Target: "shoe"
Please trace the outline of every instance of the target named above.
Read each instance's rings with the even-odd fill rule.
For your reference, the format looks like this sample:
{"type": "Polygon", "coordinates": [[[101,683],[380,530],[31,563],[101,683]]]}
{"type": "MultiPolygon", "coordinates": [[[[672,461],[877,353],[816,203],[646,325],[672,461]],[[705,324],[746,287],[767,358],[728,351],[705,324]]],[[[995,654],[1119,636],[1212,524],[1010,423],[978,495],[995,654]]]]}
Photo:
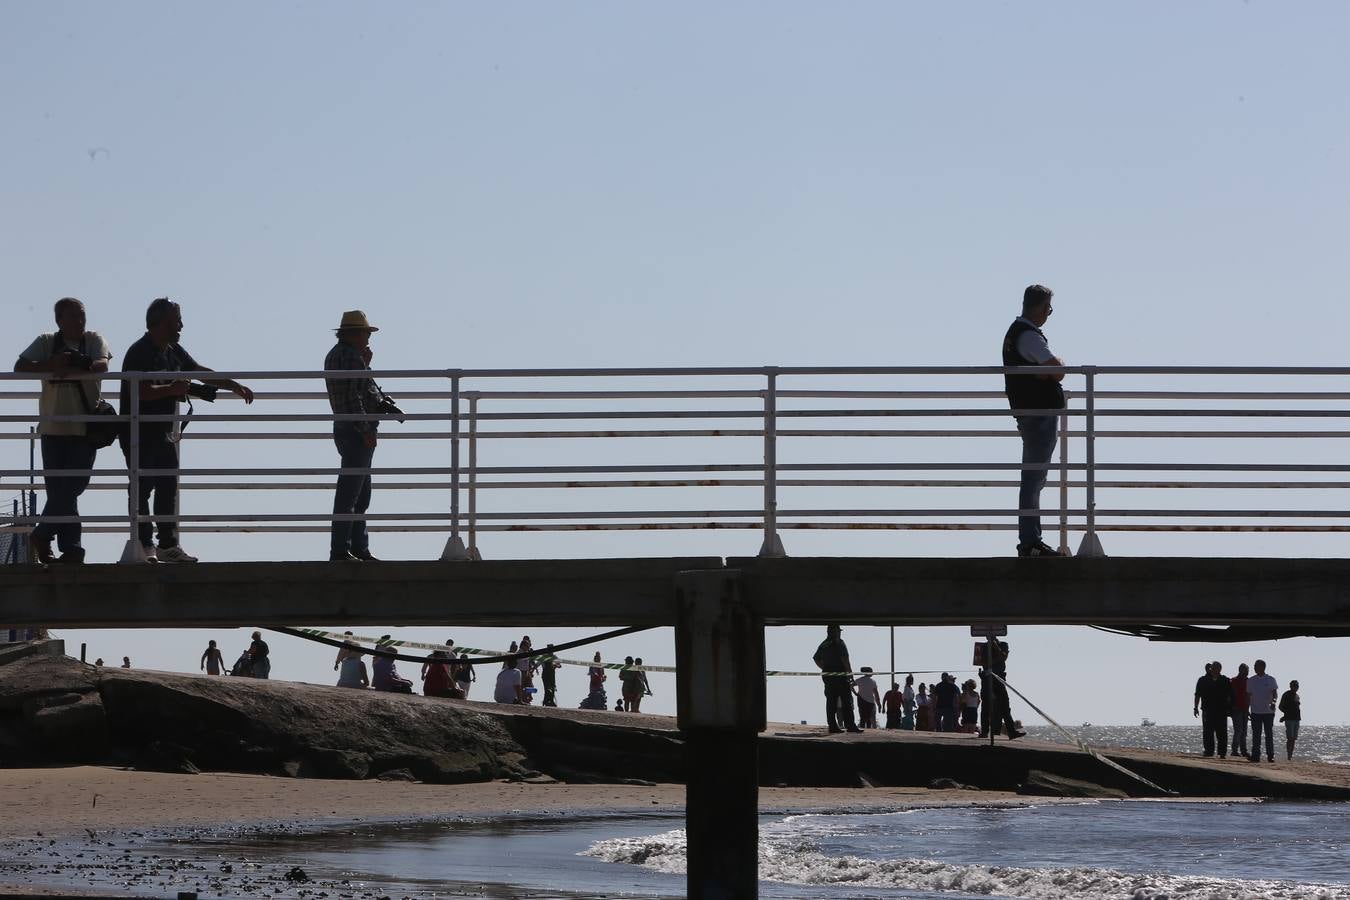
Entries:
{"type": "Polygon", "coordinates": [[[55,558],[51,548],[51,540],[39,538],[30,534],[29,538],[32,556],[35,564],[46,565],[53,563],[55,558]]]}
{"type": "Polygon", "coordinates": [[[1051,547],[1042,541],[1038,541],[1034,544],[1019,544],[1017,548],[1018,557],[1067,557],[1068,554],[1062,552],[1055,548],[1051,547]]]}
{"type": "Polygon", "coordinates": [[[1204,758],[1211,758],[1215,755],[1211,752],[1207,752],[1209,753],[1204,753],[1202,754],[1204,758]]]}
{"type": "Polygon", "coordinates": [[[1219,754],[1219,758],[1225,760],[1226,760],[1227,756],[1226,754],[1219,754]]]}
{"type": "Polygon", "coordinates": [[[832,734],[843,733],[843,729],[836,727],[828,727],[828,733],[832,734]]]}
{"type": "Polygon", "coordinates": [[[360,551],[353,551],[352,556],[361,561],[379,561],[368,549],[360,551]]]}
{"type": "Polygon", "coordinates": [[[349,562],[358,561],[358,557],[347,551],[330,552],[329,562],[349,562]]]}
{"type": "Polygon", "coordinates": [[[157,554],[156,549],[153,545],[143,545],[143,552],[145,557],[145,561],[149,563],[158,563],[159,561],[157,554]]]}
{"type": "Polygon", "coordinates": [[[63,552],[57,561],[62,564],[83,564],[85,560],[85,550],[81,547],[76,547],[63,552]]]}
{"type": "Polygon", "coordinates": [[[1026,731],[1015,731],[1008,734],[1008,740],[1015,740],[1026,736],[1026,731]]]}
{"type": "Polygon", "coordinates": [[[849,733],[862,733],[862,729],[857,727],[850,727],[845,729],[849,733]]]}
{"type": "Polygon", "coordinates": [[[170,547],[160,547],[158,551],[158,559],[160,562],[183,563],[197,563],[199,559],[184,552],[178,545],[170,547]]]}

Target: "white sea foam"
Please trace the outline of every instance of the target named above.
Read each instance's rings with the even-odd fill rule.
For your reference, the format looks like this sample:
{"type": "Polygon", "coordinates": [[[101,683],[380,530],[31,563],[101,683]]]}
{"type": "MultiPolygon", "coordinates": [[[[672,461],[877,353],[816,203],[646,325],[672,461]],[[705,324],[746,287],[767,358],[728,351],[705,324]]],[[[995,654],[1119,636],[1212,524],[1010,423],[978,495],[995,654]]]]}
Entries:
{"type": "MultiPolygon", "coordinates": [[[[1138,874],[1099,868],[1031,868],[956,864],[924,859],[867,859],[851,856],[827,856],[797,842],[764,842],[760,852],[760,877],[765,880],[802,885],[840,885],[920,891],[947,891],[979,896],[994,896],[1043,900],[1085,900],[1109,897],[1130,900],[1350,900],[1350,888],[1297,884],[1285,881],[1243,880],[1169,874],[1138,874]]],[[[685,873],[686,832],[679,829],[655,835],[599,841],[582,854],[609,862],[635,864],[673,875],[685,873]]]]}

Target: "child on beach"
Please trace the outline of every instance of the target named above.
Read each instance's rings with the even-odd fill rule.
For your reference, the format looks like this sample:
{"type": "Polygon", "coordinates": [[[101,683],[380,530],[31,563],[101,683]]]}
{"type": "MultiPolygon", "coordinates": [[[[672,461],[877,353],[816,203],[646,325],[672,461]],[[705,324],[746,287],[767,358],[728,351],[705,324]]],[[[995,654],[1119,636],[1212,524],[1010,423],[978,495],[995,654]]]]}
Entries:
{"type": "Polygon", "coordinates": [[[200,664],[202,669],[206,671],[208,675],[221,675],[223,667],[223,657],[221,652],[218,648],[215,640],[209,640],[208,646],[201,656],[200,664]]]}

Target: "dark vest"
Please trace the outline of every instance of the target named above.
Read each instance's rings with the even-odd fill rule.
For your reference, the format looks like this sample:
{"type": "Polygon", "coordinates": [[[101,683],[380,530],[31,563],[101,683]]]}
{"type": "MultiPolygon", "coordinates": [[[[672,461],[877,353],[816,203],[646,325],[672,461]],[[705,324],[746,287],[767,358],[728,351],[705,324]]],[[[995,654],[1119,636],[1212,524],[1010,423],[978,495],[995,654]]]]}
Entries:
{"type": "MultiPolygon", "coordinates": [[[[1064,409],[1066,404],[1061,383],[1031,375],[1005,374],[1005,391],[1012,409],[1022,410],[1039,409],[1064,409]]],[[[1022,334],[1028,331],[1034,331],[1043,335],[1040,329],[1019,318],[1014,321],[1006,333],[1002,347],[1002,364],[1007,367],[1038,365],[1036,361],[1024,358],[1017,350],[1017,344],[1022,334]]]]}

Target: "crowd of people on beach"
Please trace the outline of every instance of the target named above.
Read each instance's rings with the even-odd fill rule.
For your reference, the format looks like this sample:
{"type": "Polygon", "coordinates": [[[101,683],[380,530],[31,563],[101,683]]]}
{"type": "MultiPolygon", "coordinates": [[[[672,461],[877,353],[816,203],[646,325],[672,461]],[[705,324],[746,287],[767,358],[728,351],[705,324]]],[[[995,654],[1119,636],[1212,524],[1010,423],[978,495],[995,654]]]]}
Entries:
{"type": "Polygon", "coordinates": [[[1288,689],[1281,695],[1278,682],[1267,670],[1266,661],[1258,659],[1253,663],[1254,675],[1245,662],[1239,664],[1236,676],[1225,676],[1220,660],[1206,663],[1205,674],[1196,681],[1193,702],[1193,715],[1202,719],[1203,757],[1226,758],[1229,752],[1236,756],[1240,754],[1252,762],[1259,762],[1263,734],[1267,761],[1273,763],[1275,759],[1273,735],[1276,713],[1280,714],[1279,722],[1285,724],[1286,760],[1292,760],[1299,732],[1301,709],[1298,680],[1290,680],[1288,689]],[[1228,739],[1228,723],[1232,722],[1231,746],[1228,739]],[[1248,746],[1248,724],[1251,732],[1250,753],[1248,746]]]}

